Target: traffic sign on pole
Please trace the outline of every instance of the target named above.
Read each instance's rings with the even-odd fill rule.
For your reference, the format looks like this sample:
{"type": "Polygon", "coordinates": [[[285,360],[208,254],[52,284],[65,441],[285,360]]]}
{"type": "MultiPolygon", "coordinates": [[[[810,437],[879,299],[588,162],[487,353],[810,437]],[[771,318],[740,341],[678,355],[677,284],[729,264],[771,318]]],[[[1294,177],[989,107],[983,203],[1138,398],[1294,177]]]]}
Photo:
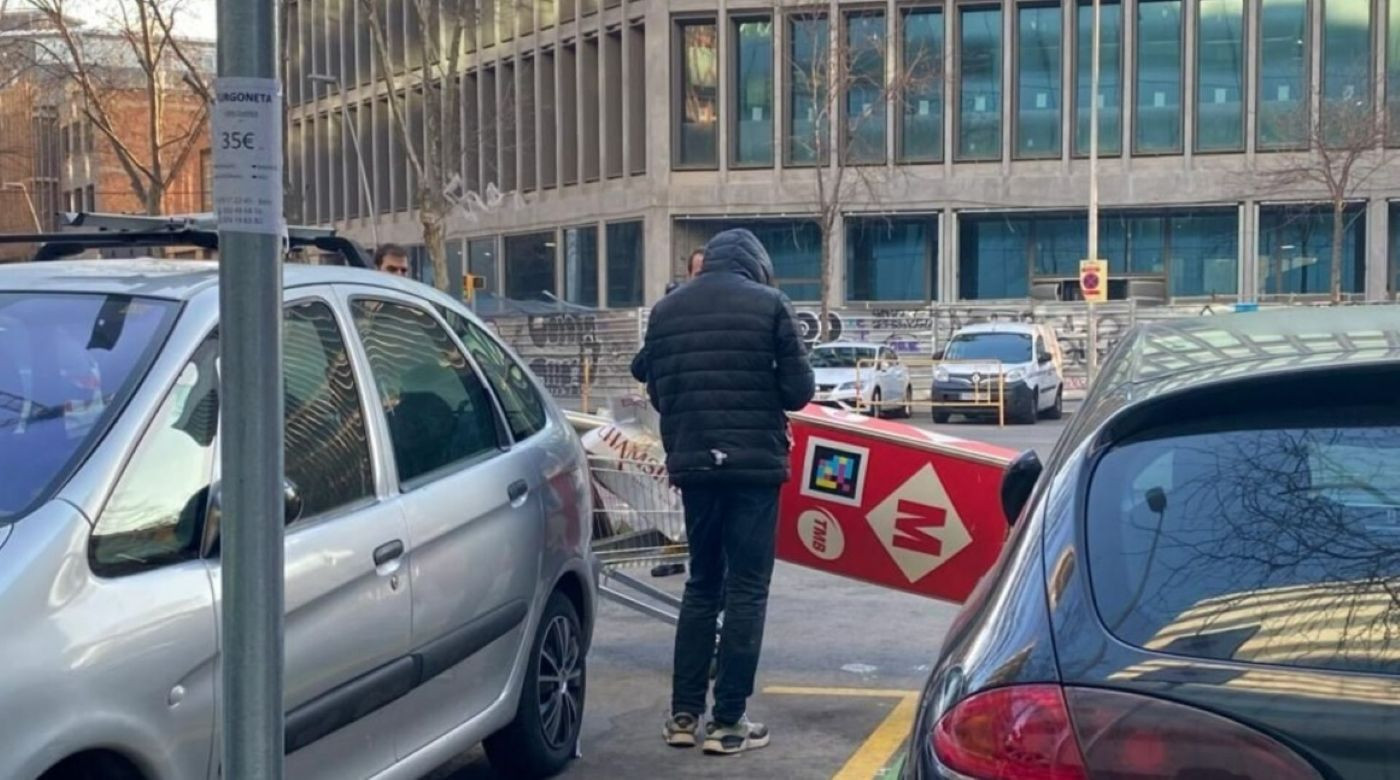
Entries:
{"type": "Polygon", "coordinates": [[[1079,279],[1081,292],[1084,300],[1090,302],[1102,302],[1107,300],[1108,274],[1108,263],[1103,260],[1086,260],[1080,261],[1079,279]]]}

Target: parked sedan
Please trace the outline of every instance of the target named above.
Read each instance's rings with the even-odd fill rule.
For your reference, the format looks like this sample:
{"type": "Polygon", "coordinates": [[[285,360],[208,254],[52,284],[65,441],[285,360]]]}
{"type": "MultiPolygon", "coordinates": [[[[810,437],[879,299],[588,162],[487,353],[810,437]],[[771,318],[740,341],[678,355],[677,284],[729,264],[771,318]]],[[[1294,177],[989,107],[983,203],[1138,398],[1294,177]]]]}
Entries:
{"type": "Polygon", "coordinates": [[[908,418],[912,412],[912,388],[908,368],[900,362],[896,352],[890,346],[868,343],[834,342],[815,346],[810,353],[810,360],[814,370],[817,392],[814,400],[820,404],[859,407],[879,416],[889,413],[908,418]]]}
{"type": "Polygon", "coordinates": [[[1148,327],[1128,336],[1103,367],[1099,382],[1049,458],[1044,474],[1031,454],[1013,463],[1003,487],[1003,503],[1015,523],[1005,552],[957,617],[924,691],[904,771],[905,778],[1137,778],[1377,779],[1400,777],[1400,467],[1400,315],[1389,307],[1255,313],[1194,319],[1148,327]]]}
{"type": "MultiPolygon", "coordinates": [[[[589,548],[591,500],[584,454],[568,423],[518,361],[462,306],[431,289],[385,274],[325,266],[287,266],[285,276],[284,345],[286,517],[285,634],[286,774],[295,778],[417,778],[481,740],[504,776],[544,776],[560,770],[574,753],[583,712],[586,656],[595,608],[595,572],[589,548]]],[[[0,644],[0,776],[9,780],[219,778],[220,416],[217,267],[193,262],[27,263],[0,269],[0,624],[7,628],[0,644]]]]}

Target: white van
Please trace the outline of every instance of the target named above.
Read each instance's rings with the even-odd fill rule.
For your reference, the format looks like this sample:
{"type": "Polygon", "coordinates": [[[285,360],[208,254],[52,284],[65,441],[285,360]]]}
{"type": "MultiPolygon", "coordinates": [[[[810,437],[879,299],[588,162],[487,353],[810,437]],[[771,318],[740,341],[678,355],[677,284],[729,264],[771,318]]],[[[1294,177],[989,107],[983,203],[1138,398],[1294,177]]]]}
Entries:
{"type": "Polygon", "coordinates": [[[1006,420],[1031,425],[1040,417],[1057,420],[1062,416],[1064,383],[1062,352],[1053,327],[1034,323],[1009,322],[971,325],[960,329],[934,357],[939,362],[935,369],[932,393],[935,403],[933,414],[935,422],[944,423],[954,414],[996,413],[996,407],[985,404],[986,399],[995,400],[999,387],[1004,386],[1006,420]],[[981,405],[958,408],[957,403],[983,401],[981,405]],[[997,383],[998,372],[1005,385],[997,383]]]}

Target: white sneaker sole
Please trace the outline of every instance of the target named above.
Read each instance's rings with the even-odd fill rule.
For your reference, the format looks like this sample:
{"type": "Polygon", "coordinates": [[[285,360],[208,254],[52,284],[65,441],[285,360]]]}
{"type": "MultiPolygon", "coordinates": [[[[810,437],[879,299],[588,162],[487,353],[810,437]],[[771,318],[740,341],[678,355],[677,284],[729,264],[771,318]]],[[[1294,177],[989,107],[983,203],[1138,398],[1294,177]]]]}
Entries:
{"type": "Polygon", "coordinates": [[[751,737],[747,739],[739,746],[731,749],[724,746],[721,740],[706,740],[703,747],[705,753],[711,755],[736,755],[748,751],[760,749],[769,745],[770,741],[770,734],[760,737],[751,737]]]}
{"type": "Polygon", "coordinates": [[[667,744],[672,747],[681,748],[692,748],[696,746],[698,742],[696,735],[692,733],[680,732],[673,732],[663,728],[663,736],[667,744]]]}

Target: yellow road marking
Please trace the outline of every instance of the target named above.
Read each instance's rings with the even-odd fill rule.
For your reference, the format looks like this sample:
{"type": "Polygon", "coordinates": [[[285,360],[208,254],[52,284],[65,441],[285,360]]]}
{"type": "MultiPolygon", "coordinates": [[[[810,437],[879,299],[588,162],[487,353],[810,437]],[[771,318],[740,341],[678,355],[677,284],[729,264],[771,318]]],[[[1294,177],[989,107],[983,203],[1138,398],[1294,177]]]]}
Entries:
{"type": "Polygon", "coordinates": [[[845,687],[770,686],[769,686],[763,689],[765,694],[786,695],[803,695],[864,698],[893,698],[902,699],[908,697],[918,698],[919,692],[910,690],[845,687]]]}
{"type": "Polygon", "coordinates": [[[825,696],[863,698],[895,698],[899,701],[887,716],[856,750],[841,769],[833,776],[833,780],[871,780],[887,767],[903,743],[913,723],[919,694],[915,691],[888,689],[864,689],[860,688],[771,686],[764,689],[767,694],[825,696]]]}

